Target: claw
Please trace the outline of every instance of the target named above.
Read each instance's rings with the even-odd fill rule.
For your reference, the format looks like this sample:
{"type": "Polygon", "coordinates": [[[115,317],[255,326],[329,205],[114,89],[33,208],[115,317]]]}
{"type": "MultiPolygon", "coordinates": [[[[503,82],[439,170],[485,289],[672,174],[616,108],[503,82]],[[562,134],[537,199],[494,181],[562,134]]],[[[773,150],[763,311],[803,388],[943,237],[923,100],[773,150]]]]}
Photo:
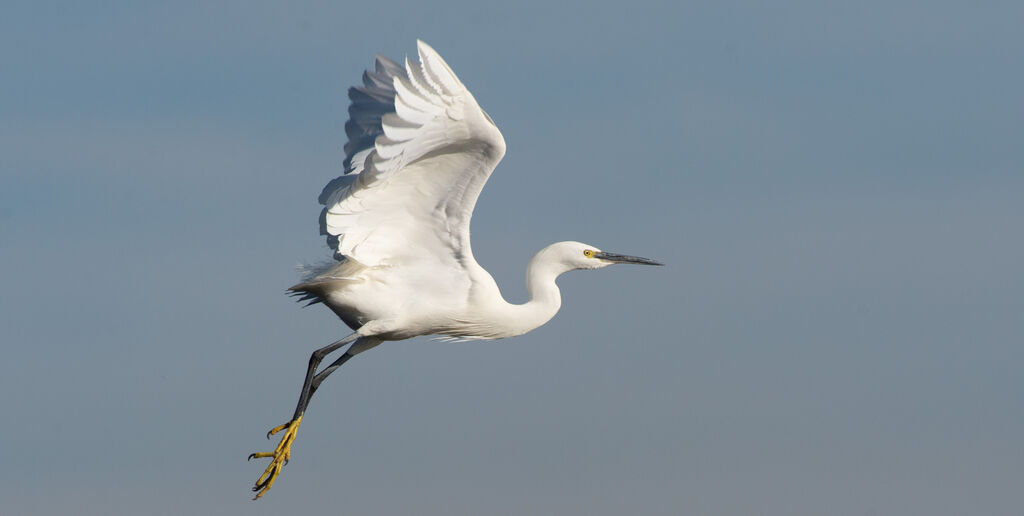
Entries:
{"type": "Polygon", "coordinates": [[[288,464],[290,457],[290,450],[302,418],[302,414],[289,422],[272,429],[267,434],[268,438],[281,431],[287,429],[276,449],[272,452],[258,452],[250,454],[247,460],[270,457],[273,459],[257,480],[252,490],[257,493],[253,500],[259,499],[272,487],[283,466],[288,464]]]}
{"type": "Polygon", "coordinates": [[[255,452],[257,453],[253,453],[248,456],[247,461],[251,461],[254,458],[259,458],[272,457],[274,456],[274,452],[255,452]]]}
{"type": "Polygon", "coordinates": [[[291,424],[298,420],[293,420],[273,428],[267,432],[266,437],[269,440],[271,436],[276,434],[281,431],[291,426],[291,424]]]}

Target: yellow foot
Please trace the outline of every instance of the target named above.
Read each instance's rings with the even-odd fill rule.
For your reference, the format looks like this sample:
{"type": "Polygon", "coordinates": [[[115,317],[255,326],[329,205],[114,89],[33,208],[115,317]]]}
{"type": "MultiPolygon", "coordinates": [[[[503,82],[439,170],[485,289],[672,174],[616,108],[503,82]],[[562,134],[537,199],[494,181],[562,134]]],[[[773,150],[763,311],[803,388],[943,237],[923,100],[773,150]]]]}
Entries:
{"type": "Polygon", "coordinates": [[[284,465],[288,463],[290,456],[290,449],[302,419],[302,415],[290,421],[270,430],[267,435],[268,439],[273,435],[283,430],[287,430],[276,448],[273,452],[260,452],[251,454],[248,459],[272,457],[272,461],[256,482],[253,491],[257,493],[253,500],[259,499],[271,488],[275,480],[280,473],[284,465]]]}

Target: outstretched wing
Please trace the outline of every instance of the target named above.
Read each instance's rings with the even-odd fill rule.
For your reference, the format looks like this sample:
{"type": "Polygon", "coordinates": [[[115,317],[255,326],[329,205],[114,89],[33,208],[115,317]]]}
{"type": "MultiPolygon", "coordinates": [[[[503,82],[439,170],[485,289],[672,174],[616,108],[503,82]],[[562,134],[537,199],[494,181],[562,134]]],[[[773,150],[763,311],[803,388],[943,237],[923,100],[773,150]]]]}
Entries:
{"type": "Polygon", "coordinates": [[[368,266],[393,265],[413,260],[472,259],[469,232],[471,215],[481,189],[506,150],[501,133],[440,55],[424,42],[417,41],[420,64],[406,58],[404,67],[378,55],[374,71],[363,73],[364,86],[351,88],[346,151],[345,174],[329,183],[321,194],[321,230],[338,257],[348,257],[368,266]]]}

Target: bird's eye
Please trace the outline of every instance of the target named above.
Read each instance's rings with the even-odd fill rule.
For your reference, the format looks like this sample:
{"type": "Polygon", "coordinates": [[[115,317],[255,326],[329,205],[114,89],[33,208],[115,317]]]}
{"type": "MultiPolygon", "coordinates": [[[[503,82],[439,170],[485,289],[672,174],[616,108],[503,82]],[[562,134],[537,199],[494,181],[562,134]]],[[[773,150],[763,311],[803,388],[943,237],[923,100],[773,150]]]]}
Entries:
{"type": "Polygon", "coordinates": [[[594,255],[594,251],[588,249],[583,251],[584,256],[588,258],[592,258],[594,255]]]}

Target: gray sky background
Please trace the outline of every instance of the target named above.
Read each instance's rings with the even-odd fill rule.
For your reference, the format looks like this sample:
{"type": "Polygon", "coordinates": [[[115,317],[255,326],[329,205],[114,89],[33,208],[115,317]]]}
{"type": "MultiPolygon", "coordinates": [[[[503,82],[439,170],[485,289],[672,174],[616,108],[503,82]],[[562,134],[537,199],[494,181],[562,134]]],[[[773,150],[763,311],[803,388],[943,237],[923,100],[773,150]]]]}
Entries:
{"type": "Polygon", "coordinates": [[[563,514],[570,515],[1019,514],[1024,504],[1024,317],[1024,66],[1024,8],[1020,2],[688,3],[522,1],[495,6],[480,2],[325,3],[203,2],[192,4],[7,2],[0,20],[0,408],[0,511],[4,514],[563,514]],[[666,262],[664,269],[618,267],[563,276],[564,307],[551,323],[524,337],[491,343],[436,343],[423,339],[387,344],[349,363],[321,389],[306,416],[289,466],[266,499],[251,503],[249,488],[264,466],[244,458],[275,445],[262,434],[290,416],[309,352],[345,334],[345,327],[322,307],[302,309],[282,293],[296,278],[293,266],[329,256],[315,223],[321,186],[341,172],[348,88],[378,52],[395,58],[414,51],[417,36],[438,49],[503,130],[509,151],[482,195],[473,223],[474,252],[512,301],[524,301],[524,264],[544,244],[570,239],[666,262]]]}

